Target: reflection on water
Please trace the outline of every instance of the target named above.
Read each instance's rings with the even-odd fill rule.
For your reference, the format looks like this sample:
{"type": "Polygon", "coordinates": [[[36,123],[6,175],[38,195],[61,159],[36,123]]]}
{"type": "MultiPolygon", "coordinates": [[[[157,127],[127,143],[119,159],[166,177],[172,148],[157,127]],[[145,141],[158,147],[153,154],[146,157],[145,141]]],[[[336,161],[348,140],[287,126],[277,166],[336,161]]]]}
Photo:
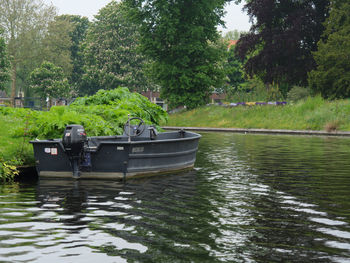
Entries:
{"type": "Polygon", "coordinates": [[[132,180],[125,184],[109,181],[40,180],[31,184],[16,184],[0,186],[0,262],[98,262],[195,262],[350,262],[350,140],[344,138],[301,137],[205,133],[201,141],[195,170],[186,173],[132,180]]]}

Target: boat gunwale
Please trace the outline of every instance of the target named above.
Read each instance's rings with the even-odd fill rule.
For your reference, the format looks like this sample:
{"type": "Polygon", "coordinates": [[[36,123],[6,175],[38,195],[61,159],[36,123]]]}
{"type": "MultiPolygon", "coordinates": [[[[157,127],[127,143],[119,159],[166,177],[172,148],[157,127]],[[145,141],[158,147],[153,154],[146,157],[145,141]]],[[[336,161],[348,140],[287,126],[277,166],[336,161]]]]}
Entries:
{"type": "MultiPolygon", "coordinates": [[[[135,141],[118,141],[115,139],[122,138],[126,138],[128,137],[107,136],[92,136],[87,138],[93,138],[99,140],[99,144],[124,144],[128,145],[137,144],[146,144],[155,143],[174,142],[193,140],[198,139],[202,137],[200,134],[192,132],[187,131],[185,132],[195,136],[191,137],[179,138],[171,139],[157,139],[151,140],[151,139],[135,141]],[[108,141],[109,137],[112,139],[108,141]]],[[[46,139],[42,140],[34,140],[28,142],[32,144],[39,143],[61,143],[63,139],[46,139]]],[[[175,132],[164,132],[169,134],[175,132]]]]}

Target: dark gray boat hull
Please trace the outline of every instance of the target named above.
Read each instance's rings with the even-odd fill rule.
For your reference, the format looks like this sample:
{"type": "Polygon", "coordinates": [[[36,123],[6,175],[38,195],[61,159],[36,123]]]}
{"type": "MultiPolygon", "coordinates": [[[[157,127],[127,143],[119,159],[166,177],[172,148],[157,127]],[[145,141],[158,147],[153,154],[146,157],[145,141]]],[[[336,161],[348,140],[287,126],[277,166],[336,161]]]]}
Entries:
{"type": "MultiPolygon", "coordinates": [[[[110,136],[90,137],[84,152],[85,157],[80,166],[80,178],[116,178],[120,179],[155,174],[189,169],[194,166],[200,135],[195,133],[182,131],[178,132],[167,132],[158,134],[156,139],[135,137],[129,142],[127,136],[110,136]]],[[[33,145],[37,171],[40,177],[72,177],[72,166],[69,158],[60,139],[53,140],[42,140],[30,141],[33,145]]]]}

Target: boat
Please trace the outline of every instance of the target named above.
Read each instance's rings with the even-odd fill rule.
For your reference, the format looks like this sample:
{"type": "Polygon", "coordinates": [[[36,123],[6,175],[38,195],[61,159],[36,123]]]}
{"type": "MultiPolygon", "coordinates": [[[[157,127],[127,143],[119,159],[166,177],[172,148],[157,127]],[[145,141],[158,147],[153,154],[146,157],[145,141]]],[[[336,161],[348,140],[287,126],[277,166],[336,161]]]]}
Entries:
{"type": "Polygon", "coordinates": [[[62,139],[58,139],[34,140],[29,142],[33,145],[36,167],[39,177],[72,177],[78,179],[84,179],[88,178],[95,179],[119,179],[124,180],[134,177],[187,170],[192,169],[194,165],[199,142],[201,135],[196,133],[182,130],[169,132],[158,132],[154,126],[148,126],[141,118],[135,117],[129,118],[124,127],[124,131],[123,135],[110,136],[101,136],[87,137],[84,127],[80,125],[67,125],[64,131],[62,139]]]}

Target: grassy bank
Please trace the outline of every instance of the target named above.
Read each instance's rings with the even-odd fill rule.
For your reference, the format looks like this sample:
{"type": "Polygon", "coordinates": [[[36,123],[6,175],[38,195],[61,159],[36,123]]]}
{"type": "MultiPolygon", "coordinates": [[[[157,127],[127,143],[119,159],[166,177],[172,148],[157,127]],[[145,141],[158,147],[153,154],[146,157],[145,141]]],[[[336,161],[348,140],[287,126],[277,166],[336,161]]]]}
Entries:
{"type": "Polygon", "coordinates": [[[242,106],[232,107],[216,106],[212,105],[199,108],[190,111],[186,111],[170,115],[168,122],[163,124],[170,126],[203,127],[234,128],[252,128],[275,129],[306,130],[322,130],[331,131],[335,130],[344,131],[350,131],[350,100],[327,101],[319,97],[315,97],[293,104],[289,104],[282,106],[271,105],[253,106],[242,106]]]}
{"type": "Polygon", "coordinates": [[[24,121],[23,118],[16,117],[10,116],[6,116],[0,115],[0,157],[2,161],[9,162],[15,163],[16,159],[18,161],[22,160],[26,163],[34,163],[33,153],[32,151],[32,147],[29,143],[29,138],[21,136],[15,136],[19,129],[23,128],[24,121]],[[13,157],[16,156],[16,158],[13,157]]]}
{"type": "Polygon", "coordinates": [[[34,159],[32,147],[29,143],[29,138],[22,136],[17,136],[16,134],[19,129],[23,128],[25,120],[21,117],[9,116],[5,116],[0,114],[0,173],[0,179],[5,180],[12,179],[18,172],[15,168],[24,164],[28,165],[34,165],[34,159]]]}

